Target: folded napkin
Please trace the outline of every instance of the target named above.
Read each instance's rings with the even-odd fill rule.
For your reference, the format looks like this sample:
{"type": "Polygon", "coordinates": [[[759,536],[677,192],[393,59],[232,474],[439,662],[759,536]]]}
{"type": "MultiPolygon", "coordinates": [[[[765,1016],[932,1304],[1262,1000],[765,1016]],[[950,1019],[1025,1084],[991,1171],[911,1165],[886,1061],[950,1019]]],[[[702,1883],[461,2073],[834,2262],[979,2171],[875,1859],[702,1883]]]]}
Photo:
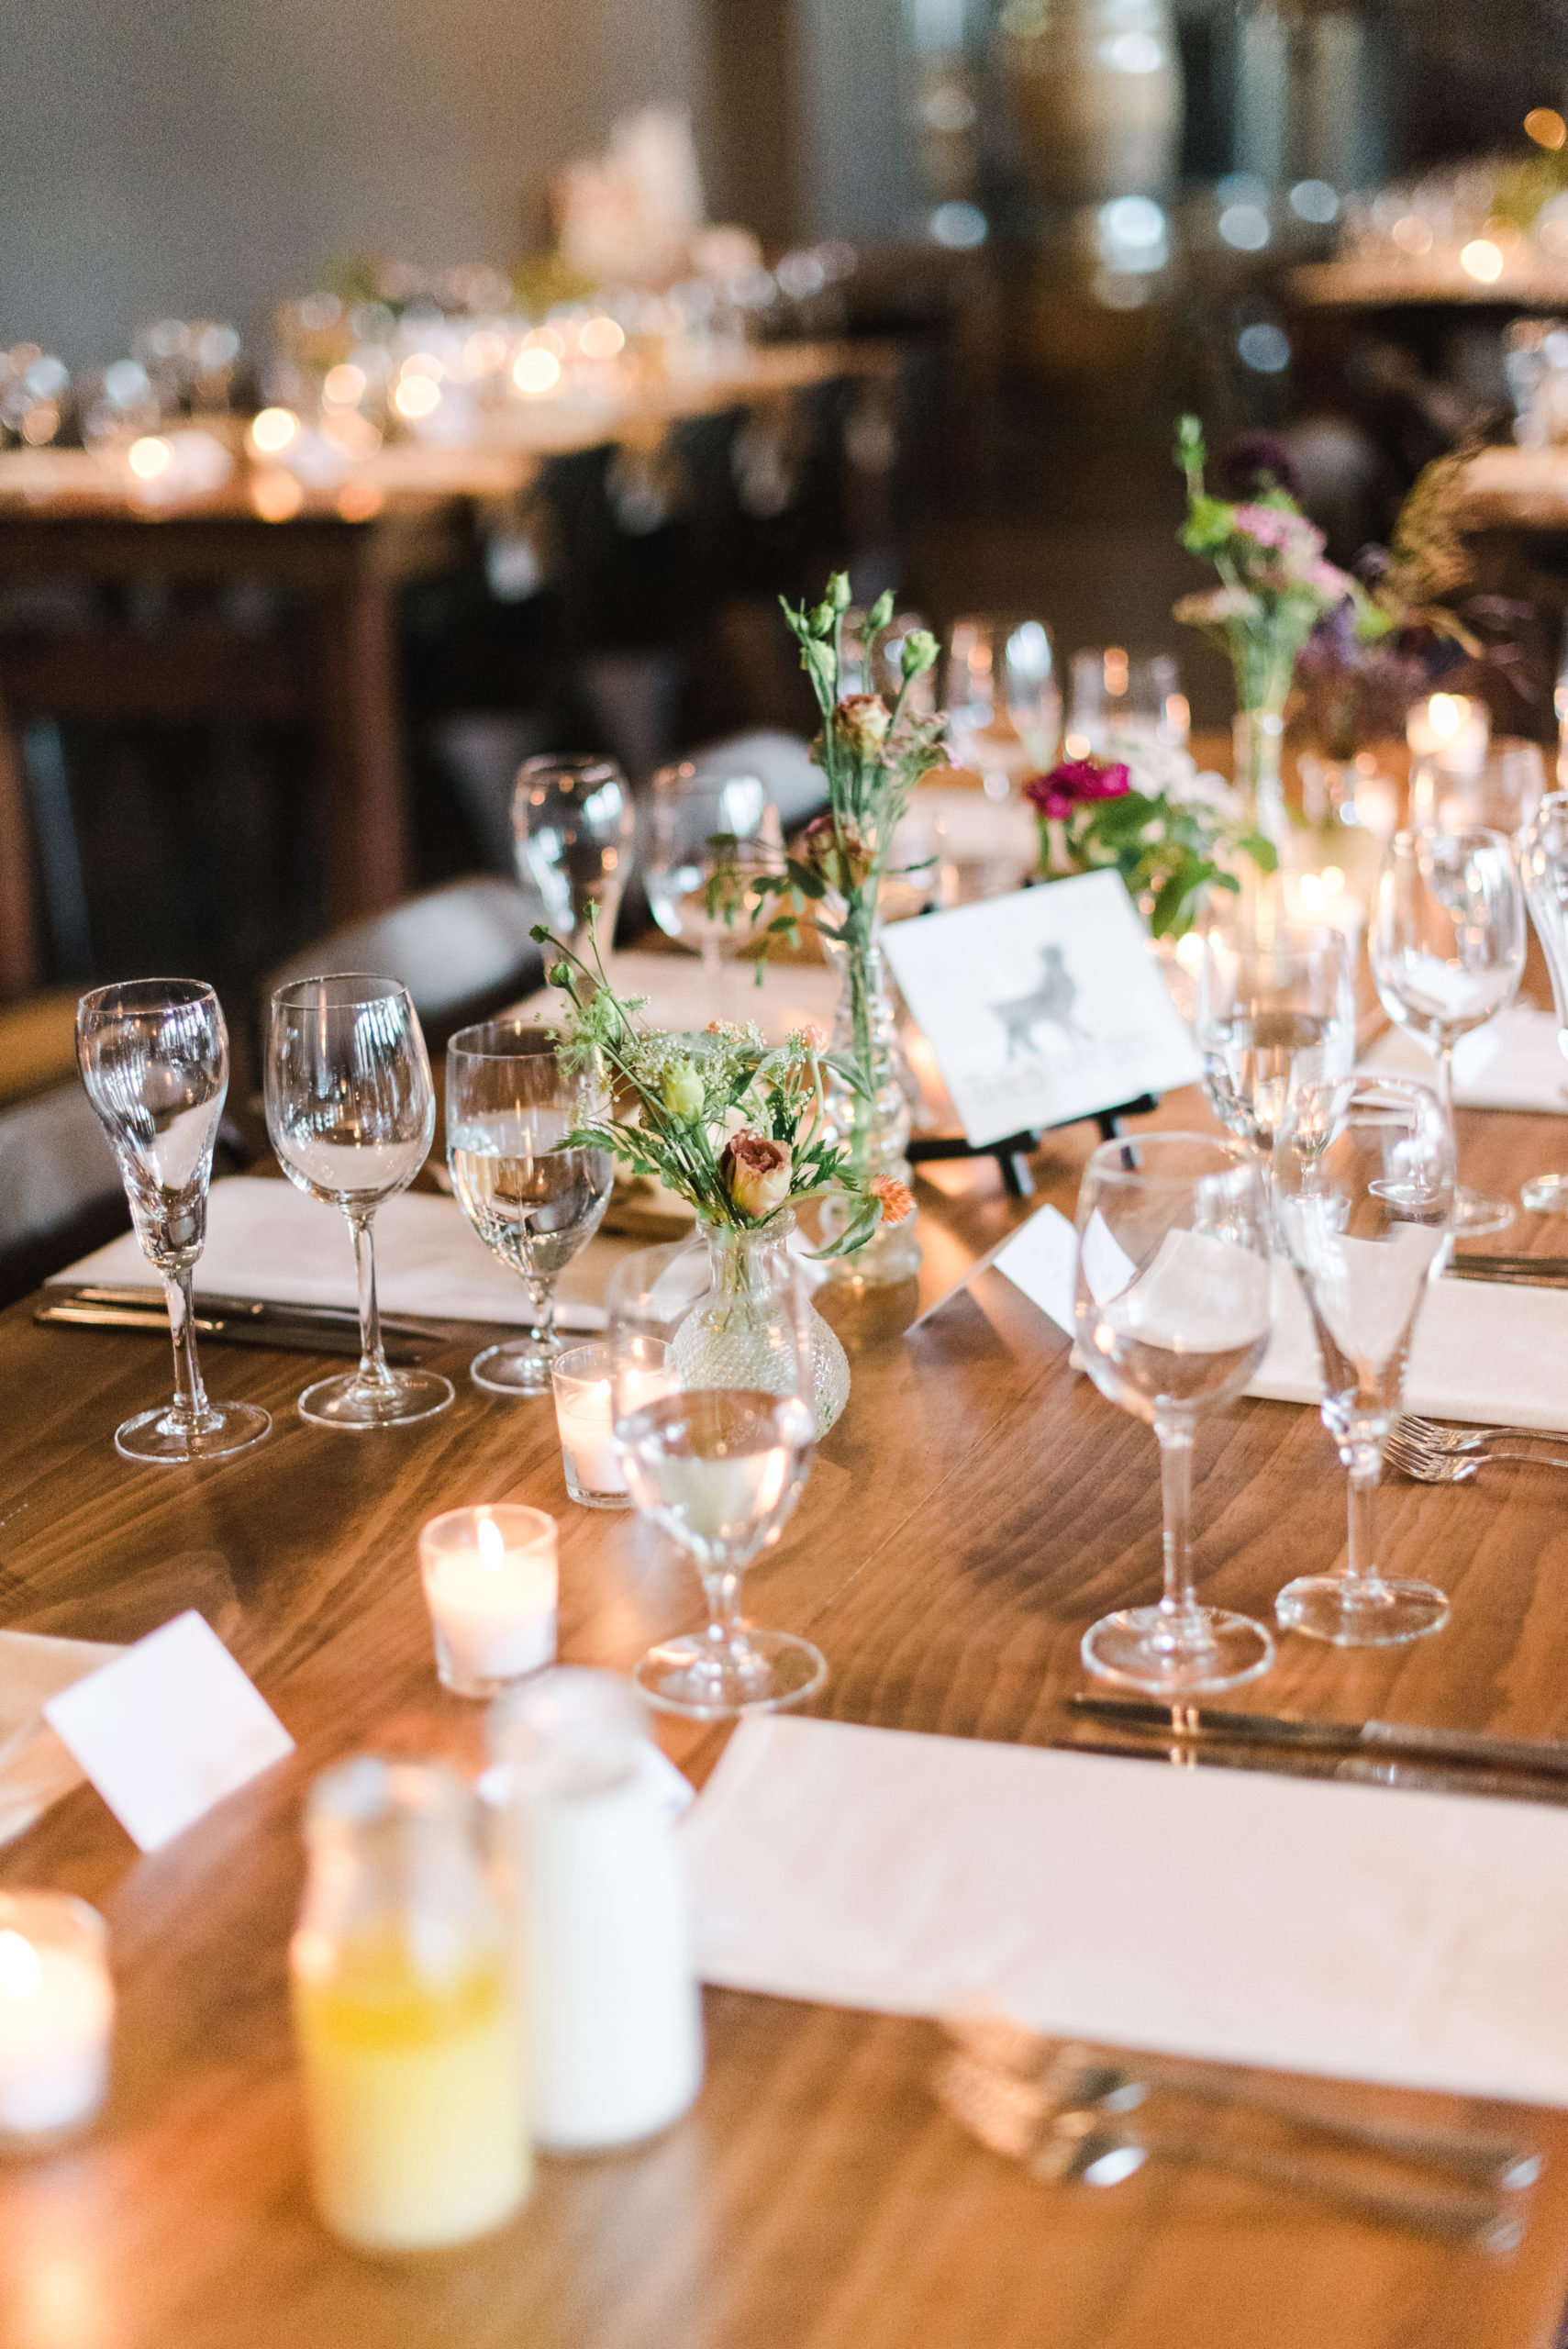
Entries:
{"type": "Polygon", "coordinates": [[[83,1781],[84,1774],[42,1715],[42,1706],[51,1698],[122,1653],[119,1645],[0,1630],[0,1847],[17,1839],[52,1803],[83,1781]]]}
{"type": "Polygon", "coordinates": [[[690,1868],[701,1976],[720,1986],[884,2012],[929,2016],[987,2004],[1047,2034],[1378,2083],[1568,2105],[1568,1811],[1538,1806],[1213,1771],[778,1717],[745,1720],[679,1831],[690,1868]]]}
{"type": "MultiPolygon", "coordinates": [[[[1459,1107],[1568,1114],[1568,1062],[1559,1045],[1557,1018],[1530,1003],[1520,1001],[1458,1041],[1453,1056],[1454,1098],[1459,1107]]],[[[1434,1064],[1418,1040],[1407,1031],[1393,1027],[1378,1039],[1362,1058],[1366,1066],[1429,1079],[1434,1064]]]]}

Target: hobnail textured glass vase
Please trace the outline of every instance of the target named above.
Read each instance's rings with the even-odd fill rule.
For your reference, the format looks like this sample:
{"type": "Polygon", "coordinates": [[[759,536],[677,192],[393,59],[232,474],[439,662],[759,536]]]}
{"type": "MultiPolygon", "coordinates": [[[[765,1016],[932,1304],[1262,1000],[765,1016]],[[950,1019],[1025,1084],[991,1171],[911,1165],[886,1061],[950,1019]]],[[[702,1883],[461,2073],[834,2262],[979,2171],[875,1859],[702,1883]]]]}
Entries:
{"type": "MultiPolygon", "coordinates": [[[[778,1360],[789,1358],[790,1348],[781,1346],[773,1323],[779,1287],[778,1260],[795,1227],[793,1216],[784,1216],[761,1231],[699,1222],[698,1231],[707,1250],[713,1285],[677,1328],[673,1341],[674,1367],[684,1388],[730,1387],[779,1392],[778,1360]]],[[[843,1409],[851,1382],[848,1360],[838,1336],[810,1305],[806,1309],[813,1347],[813,1399],[818,1439],[828,1432],[843,1409]]]]}
{"type": "MultiPolygon", "coordinates": [[[[884,1174],[908,1186],[912,1171],[906,1155],[915,1085],[898,1034],[884,955],[873,929],[868,940],[861,944],[824,941],[829,962],[840,969],[842,982],[832,1040],[833,1055],[872,1072],[872,1096],[859,1094],[829,1070],[825,1089],[826,1127],[833,1139],[848,1148],[855,1173],[865,1181],[884,1174]]],[[[921,1251],[914,1213],[901,1224],[880,1224],[871,1239],[850,1255],[828,1259],[828,1279],[864,1286],[894,1285],[917,1274],[921,1251]]],[[[856,1200],[847,1196],[826,1199],[819,1215],[823,1244],[843,1230],[855,1213],[856,1200]]]]}

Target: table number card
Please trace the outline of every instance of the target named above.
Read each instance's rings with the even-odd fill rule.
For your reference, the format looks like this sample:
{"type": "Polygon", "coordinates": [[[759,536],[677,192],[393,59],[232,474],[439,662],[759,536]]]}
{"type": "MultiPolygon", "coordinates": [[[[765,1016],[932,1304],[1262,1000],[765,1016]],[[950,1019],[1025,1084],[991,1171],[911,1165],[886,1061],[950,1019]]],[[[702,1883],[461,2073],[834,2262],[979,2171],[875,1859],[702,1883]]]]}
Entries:
{"type": "Polygon", "coordinates": [[[884,950],[912,1014],[930,1044],[971,1146],[979,1149],[1011,1134],[1066,1122],[1198,1079],[1202,1072],[1192,1039],[1172,1003],[1132,903],[1118,874],[1105,871],[895,924],[884,932],[884,950]]]}
{"type": "Polygon", "coordinates": [[[47,1720],[128,1834],[144,1854],[159,1850],[223,1798],[294,1750],[294,1742],[233,1657],[200,1615],[192,1609],[128,1648],[109,1664],[51,1698],[43,1709],[47,1720]]]}

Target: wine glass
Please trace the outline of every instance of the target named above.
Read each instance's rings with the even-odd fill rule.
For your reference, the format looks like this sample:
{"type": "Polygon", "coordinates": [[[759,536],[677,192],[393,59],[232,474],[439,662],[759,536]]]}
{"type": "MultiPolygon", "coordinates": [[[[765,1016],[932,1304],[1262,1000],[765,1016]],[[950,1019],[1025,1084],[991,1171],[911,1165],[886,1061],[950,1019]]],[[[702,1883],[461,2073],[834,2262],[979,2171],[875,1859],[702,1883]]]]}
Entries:
{"type": "Polygon", "coordinates": [[[1448,1617],[1448,1598],[1431,1584],[1383,1577],[1374,1563],[1373,1510],[1385,1442],[1401,1409],[1407,1364],[1418,1315],[1447,1253],[1455,1186],[1455,1144],[1447,1109],[1429,1086],[1408,1078],[1364,1074],[1302,1097],[1282,1125],[1274,1148],[1273,1194],[1276,1228],[1301,1282],[1313,1319],[1323,1375],[1322,1418],[1349,1472],[1349,1551],[1343,1572],[1300,1577],[1285,1586],[1275,1603],[1278,1624],[1344,1647],[1402,1643],[1439,1629],[1448,1617]]]}
{"type": "MultiPolygon", "coordinates": [[[[1378,996],[1392,1019],[1419,1035],[1436,1062],[1440,1095],[1445,1112],[1451,1114],[1451,1054],[1459,1036],[1483,1025],[1514,999],[1521,981],[1526,950],[1524,903],[1518,868],[1508,839],[1493,829],[1474,829],[1443,833],[1406,829],[1395,834],[1384,859],[1372,913],[1368,948],[1378,996]]],[[[1501,1230],[1513,1219],[1511,1207],[1459,1186],[1454,1193],[1454,1229],[1470,1235],[1501,1230]]]]}
{"type": "Polygon", "coordinates": [[[228,1056],[225,1019],[212,987],[195,981],[150,979],[103,986],[80,998],[75,1032],[77,1060],[88,1098],[116,1155],[140,1247],[164,1284],[174,1354],[175,1392],[172,1403],[129,1418],[116,1431],[116,1449],[129,1460],[176,1464],[227,1457],[261,1440],[272,1425],[267,1411],[250,1404],[210,1402],[205,1391],[197,1355],[192,1296],[195,1266],[205,1242],[213,1141],[227,1094],[228,1056]]]}
{"type": "Polygon", "coordinates": [[[470,1223],[490,1252],[521,1277],[535,1317],[526,1337],[485,1348],[471,1363],[473,1383],[496,1395],[539,1395],[550,1392],[551,1365],[562,1349],[554,1327],[554,1290],[560,1275],[599,1227],[610,1196],[614,1164],[606,1150],[560,1147],[573,1129],[606,1114],[609,1105],[597,1071],[564,1068],[551,1031],[505,1019],[462,1029],[449,1042],[446,1064],[447,1144],[454,1192],[470,1223]]]}
{"type": "Polygon", "coordinates": [[[1419,760],[1411,768],[1410,818],[1414,829],[1446,832],[1488,828],[1514,839],[1533,818],[1548,788],[1544,763],[1540,747],[1530,740],[1493,740],[1480,763],[1452,768],[1435,756],[1419,760]]]}
{"type": "Polygon", "coordinates": [[[519,769],[513,797],[512,817],[519,876],[537,887],[553,930],[565,936],[575,952],[585,956],[593,931],[603,952],[610,952],[621,896],[631,869],[634,812],[625,776],[617,763],[606,756],[529,757],[519,769]]]}
{"type": "Polygon", "coordinates": [[[748,940],[758,900],[752,883],[762,870],[783,871],[782,842],[776,811],[760,776],[728,773],[721,765],[682,761],[657,771],[643,806],[642,875],[650,907],[660,929],[670,938],[696,946],[716,999],[722,989],[726,954],[748,940]]]}
{"type": "Polygon", "coordinates": [[[1129,654],[1123,647],[1081,650],[1073,657],[1066,749],[1075,758],[1104,751],[1111,740],[1145,741],[1181,748],[1186,744],[1189,724],[1188,704],[1181,692],[1176,657],[1167,652],[1129,654]]]}
{"type": "Polygon", "coordinates": [[[1199,1606],[1194,1591],[1190,1536],[1192,1450],[1196,1419],[1239,1397],[1262,1363],[1271,1330],[1271,1282],[1262,1177],[1254,1159],[1238,1142],[1177,1132],[1101,1144],[1087,1162],[1077,1209],[1076,1336],[1089,1375],[1111,1401],[1154,1427],[1162,1457],[1164,1589],[1158,1604],[1119,1610],[1092,1625],[1080,1648],[1086,1668],[1103,1677],[1173,1701],[1240,1685],[1267,1671],[1274,1656],[1269,1631],[1248,1617],[1199,1606]]]}
{"type": "Polygon", "coordinates": [[[1042,619],[1024,617],[973,616],[954,620],[949,635],[946,696],[952,764],[980,774],[987,796],[1005,800],[1025,778],[1050,766],[1060,730],[1062,707],[1051,631],[1042,619]]]}
{"type": "Polygon", "coordinates": [[[622,1266],[608,1300],[612,1326],[615,1437],[633,1504],[640,1516],[668,1533],[695,1565],[703,1585],[709,1620],[701,1633],[664,1641],[643,1655],[632,1675],[652,1703],[673,1713],[706,1720],[773,1710],[800,1702],[826,1683],[827,1663],[813,1643],[789,1633],[755,1628],[740,1615],[741,1576],[752,1559],[777,1543],[807,1481],[815,1427],[813,1350],[803,1276],[784,1249],[751,1267],[743,1347],[753,1383],[744,1386],[684,1385],[650,1400],[638,1348],[662,1329],[673,1327],[672,1372],[684,1378],[723,1368],[723,1346],[682,1347],[678,1332],[698,1317],[734,1314],[736,1302],[707,1286],[690,1302],[705,1261],[699,1251],[684,1248],[639,1252],[646,1264],[622,1266]],[[758,1342],[766,1335],[765,1364],[758,1342]]]}
{"type": "Polygon", "coordinates": [[[361,1355],[359,1370],[315,1383],[299,1397],[300,1416],[318,1425],[356,1430],[418,1421],[448,1408],[455,1392],[449,1379],[425,1369],[390,1369],[384,1356],[377,1306],[373,1223],[376,1206],[411,1183],[428,1157],[434,1131],[435,1104],[430,1067],[417,1013],[406,989],[394,979],[351,974],[303,978],[277,989],[271,999],[264,1098],[270,1140],[284,1173],[300,1190],[345,1214],[352,1238],[358,1282],[361,1355]]]}
{"type": "MultiPolygon", "coordinates": [[[[1558,1023],[1560,1048],[1568,1054],[1568,795],[1558,791],[1546,796],[1518,842],[1526,902],[1549,972],[1558,1023]]],[[[1528,1210],[1538,1213],[1568,1213],[1568,1174],[1549,1173],[1525,1182],[1520,1200],[1528,1210]]]]}
{"type": "Polygon", "coordinates": [[[1263,940],[1244,926],[1232,930],[1216,926],[1206,937],[1198,978],[1195,1033],[1203,1063],[1205,1088],[1216,1114],[1229,1132],[1253,1146],[1265,1161],[1294,1092],[1349,1074],[1357,1055],[1353,981],[1347,940],[1334,929],[1278,926],[1263,940]]]}

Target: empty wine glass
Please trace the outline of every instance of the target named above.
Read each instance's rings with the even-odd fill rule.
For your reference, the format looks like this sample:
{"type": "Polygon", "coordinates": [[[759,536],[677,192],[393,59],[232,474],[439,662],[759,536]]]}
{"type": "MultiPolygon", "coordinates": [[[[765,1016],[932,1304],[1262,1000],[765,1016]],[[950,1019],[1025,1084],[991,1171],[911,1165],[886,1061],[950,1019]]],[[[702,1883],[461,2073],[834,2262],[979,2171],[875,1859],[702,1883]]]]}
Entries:
{"type": "Polygon", "coordinates": [[[1249,1682],[1270,1667],[1274,1649],[1267,1630],[1246,1616],[1199,1606],[1194,1591],[1190,1532],[1192,1453],[1196,1420],[1239,1397],[1262,1363],[1271,1330],[1271,1283],[1262,1178],[1254,1159],[1238,1143],[1177,1132],[1104,1143],[1090,1157],[1079,1195],[1075,1333],[1089,1375],[1111,1400],[1153,1427],[1162,1450],[1164,1591],[1158,1604],[1119,1610],[1093,1624],[1080,1648],[1086,1667],[1102,1677],[1174,1700],[1249,1682]]]}
{"type": "Polygon", "coordinates": [[[1129,654],[1125,648],[1083,649],[1073,655],[1071,669],[1071,695],[1065,746],[1069,755],[1079,758],[1104,751],[1111,741],[1145,741],[1183,749],[1189,731],[1189,705],[1181,692],[1177,659],[1168,652],[1129,654]]]}
{"type": "Polygon", "coordinates": [[[1346,939],[1336,930],[1279,926],[1264,941],[1244,925],[1232,930],[1218,926],[1207,934],[1198,977],[1195,1033],[1203,1062],[1205,1088],[1216,1114],[1227,1130],[1267,1156],[1289,1100],[1300,1087],[1348,1074],[1355,1063],[1356,1043],[1353,980],[1346,939]]]}
{"type": "Polygon", "coordinates": [[[702,1632],[661,1642],[643,1656],[633,1675],[651,1702],[666,1710],[695,1719],[727,1718],[797,1704],[825,1684],[827,1663],[814,1644],[793,1634],[756,1628],[740,1615],[741,1575],[755,1557],[777,1543],[807,1481],[815,1426],[813,1348],[802,1275],[784,1249],[753,1264],[744,1304],[698,1277],[707,1270],[701,1251],[683,1249],[642,1251],[612,1286],[608,1301],[615,1351],[615,1435],[633,1506],[690,1556],[702,1580],[709,1620],[702,1632]],[[740,1312],[744,1322],[738,1352],[751,1382],[746,1386],[688,1384],[650,1400],[638,1347],[662,1329],[672,1329],[671,1370],[684,1382],[725,1368],[722,1322],[740,1312]],[[706,1319],[703,1343],[682,1343],[681,1332],[706,1319]]]}
{"type": "MultiPolygon", "coordinates": [[[[1559,1049],[1568,1054],[1568,795],[1559,792],[1547,796],[1518,843],[1528,908],[1548,968],[1557,1018],[1559,1049]]],[[[1549,1173],[1525,1182],[1520,1197],[1527,1210],[1538,1213],[1568,1213],[1568,1174],[1549,1173]]]]}
{"type": "Polygon", "coordinates": [[[358,1282],[361,1357],[358,1370],[313,1384],[299,1397],[300,1416],[319,1425],[357,1430],[418,1421],[449,1407],[455,1392],[449,1379],[427,1369],[390,1369],[384,1357],[377,1305],[373,1220],[379,1203],[408,1186],[426,1161],[434,1134],[435,1103],[430,1067],[417,1013],[405,987],[393,979],[349,973],[300,979],[275,990],[271,1002],[264,1077],[268,1133],[283,1170],[298,1189],[344,1213],[352,1238],[358,1282]]]}
{"type": "Polygon", "coordinates": [[[174,1354],[175,1392],[172,1403],[129,1418],[116,1431],[116,1449],[129,1459],[172,1464],[226,1457],[261,1440],[272,1424],[266,1410],[245,1403],[212,1403],[205,1393],[194,1332],[193,1273],[205,1241],[213,1143],[227,1093],[228,1058],[226,1022],[212,987],[195,981],[153,979],[104,986],[81,997],[75,1032],[77,1060],[88,1098],[116,1155],[140,1247],[164,1284],[174,1354]]]}
{"type": "Polygon", "coordinates": [[[649,905],[659,928],[671,938],[697,948],[717,1007],[726,958],[748,940],[759,901],[753,884],[762,872],[783,870],[783,851],[777,814],[760,776],[728,772],[722,764],[682,761],[656,772],[641,810],[643,839],[641,871],[649,905]]]}
{"type": "Polygon", "coordinates": [[[1480,763],[1453,767],[1436,757],[1419,759],[1412,767],[1410,785],[1410,821],[1415,829],[1446,832],[1489,829],[1513,838],[1531,822],[1547,790],[1545,765],[1540,747],[1533,741],[1494,738],[1480,763]]]}
{"type": "Polygon", "coordinates": [[[560,1275],[599,1227],[611,1192],[613,1162],[606,1150],[560,1146],[573,1129],[607,1112],[608,1101],[597,1073],[563,1067],[552,1032],[515,1020],[497,1020],[462,1029],[449,1042],[446,1065],[447,1143],[454,1192],[470,1223],[492,1253],[521,1277],[535,1317],[526,1337],[484,1349],[470,1364],[473,1382],[489,1392],[514,1396],[549,1393],[552,1364],[562,1349],[554,1327],[554,1292],[560,1275]]]}
{"type": "Polygon", "coordinates": [[[603,952],[610,951],[622,893],[630,874],[635,814],[625,776],[614,760],[596,755],[549,756],[528,758],[519,770],[514,792],[512,816],[519,876],[533,883],[543,901],[552,930],[566,937],[577,954],[587,954],[591,927],[603,952]]]}
{"type": "MultiPolygon", "coordinates": [[[[1446,833],[1408,829],[1396,833],[1385,856],[1371,917],[1368,949],[1378,996],[1392,1019],[1418,1035],[1434,1059],[1443,1109],[1451,1116],[1453,1046],[1460,1036],[1484,1024],[1515,999],[1523,974],[1526,948],[1524,902],[1515,857],[1507,838],[1496,831],[1478,829],[1446,833]]],[[[1454,1229],[1469,1235],[1501,1230],[1513,1219],[1511,1207],[1459,1186],[1453,1201],[1454,1229]]]]}
{"type": "Polygon", "coordinates": [[[1375,1646],[1405,1642],[1440,1628],[1449,1614],[1446,1596],[1426,1582],[1385,1578],[1374,1563],[1373,1510],[1385,1442],[1402,1408],[1406,1369],[1417,1318],[1446,1255],[1454,1194],[1454,1141],[1447,1110],[1429,1086],[1407,1078],[1364,1075],[1325,1089],[1321,1101],[1305,1094],[1284,1122],[1274,1148],[1273,1192],[1276,1226],[1310,1307],[1323,1375],[1322,1418],[1350,1474],[1349,1549],[1344,1571],[1297,1578],[1284,1587],[1275,1605],[1278,1623],[1340,1646],[1375,1646]]]}
{"type": "Polygon", "coordinates": [[[950,743],[953,765],[980,774],[989,796],[1006,799],[1025,778],[1050,766],[1060,731],[1062,707],[1051,628],[1041,619],[1021,617],[974,616],[954,620],[950,633],[946,688],[950,743]]]}

